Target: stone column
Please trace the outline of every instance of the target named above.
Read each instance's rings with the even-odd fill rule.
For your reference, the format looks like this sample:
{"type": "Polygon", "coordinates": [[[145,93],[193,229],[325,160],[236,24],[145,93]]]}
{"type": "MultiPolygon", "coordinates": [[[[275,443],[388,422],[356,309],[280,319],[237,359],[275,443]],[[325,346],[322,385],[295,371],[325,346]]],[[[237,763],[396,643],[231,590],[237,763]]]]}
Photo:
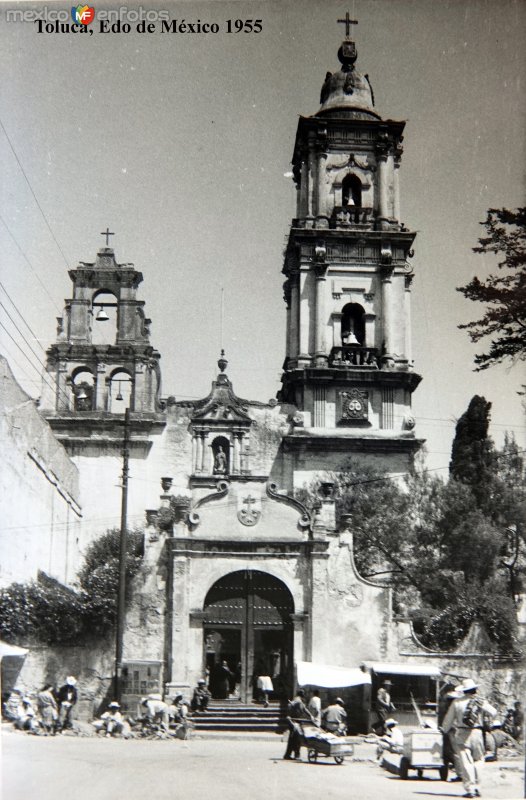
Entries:
{"type": "Polygon", "coordinates": [[[382,361],[385,366],[393,366],[393,360],[392,352],[393,342],[392,319],[392,267],[382,269],[381,279],[382,281],[382,323],[384,347],[384,352],[382,357],[382,361]]]}
{"type": "Polygon", "coordinates": [[[367,313],[364,315],[365,323],[365,337],[364,346],[369,347],[375,347],[375,323],[376,315],[372,313],[367,313]]]}
{"type": "Polygon", "coordinates": [[[311,357],[310,344],[310,338],[311,334],[310,325],[310,313],[311,303],[314,299],[313,295],[315,288],[312,273],[303,271],[300,275],[300,284],[299,288],[300,296],[299,302],[300,306],[299,323],[299,349],[298,360],[304,365],[310,364],[311,357]]]}
{"type": "Polygon", "coordinates": [[[106,365],[103,363],[97,363],[97,371],[95,389],[95,399],[94,410],[101,411],[107,411],[107,384],[106,365]]]}
{"type": "Polygon", "coordinates": [[[316,163],[314,148],[314,135],[313,133],[309,135],[308,162],[308,183],[307,206],[307,217],[315,217],[315,193],[314,189],[315,185],[316,163]]]}
{"type": "Polygon", "coordinates": [[[203,456],[203,434],[201,431],[197,431],[195,435],[196,441],[196,473],[202,472],[203,456]]]}
{"type": "Polygon", "coordinates": [[[57,366],[56,384],[57,388],[56,403],[57,410],[74,410],[74,400],[72,388],[67,380],[68,374],[68,362],[59,362],[57,366]]]}
{"type": "Polygon", "coordinates": [[[410,272],[404,276],[405,285],[404,302],[405,338],[405,356],[409,366],[412,366],[412,348],[411,325],[411,286],[414,275],[410,272]]]}
{"type": "Polygon", "coordinates": [[[289,277],[283,284],[284,295],[283,295],[286,306],[286,333],[285,354],[287,360],[291,355],[292,350],[291,331],[291,296],[292,292],[291,287],[291,281],[289,277]]]}
{"type": "Polygon", "coordinates": [[[333,340],[333,347],[342,347],[342,333],[341,328],[342,316],[343,316],[341,312],[333,312],[331,316],[332,318],[333,340]]]}
{"type": "Polygon", "coordinates": [[[301,180],[299,192],[299,200],[298,217],[302,218],[308,215],[308,186],[309,182],[308,169],[308,164],[305,156],[303,155],[301,165],[301,180]]]}
{"type": "Polygon", "coordinates": [[[316,212],[318,217],[323,216],[327,216],[327,198],[326,169],[327,153],[320,150],[316,153],[317,183],[317,195],[316,212]]]}
{"type": "Polygon", "coordinates": [[[399,156],[394,158],[394,218],[399,222],[401,221],[400,200],[400,190],[399,173],[401,160],[399,156]]]}
{"type": "Polygon", "coordinates": [[[130,398],[130,405],[134,411],[146,411],[150,410],[148,402],[148,395],[145,377],[146,373],[145,363],[137,363],[135,366],[135,371],[134,382],[132,385],[132,394],[130,398]]]}
{"type": "Polygon", "coordinates": [[[234,436],[233,447],[233,459],[232,472],[239,474],[241,470],[240,457],[242,432],[234,431],[233,438],[234,436]]]}
{"type": "Polygon", "coordinates": [[[201,433],[202,439],[202,453],[201,472],[210,472],[211,475],[213,471],[213,457],[212,452],[208,453],[209,458],[208,459],[209,462],[207,470],[207,447],[208,433],[209,432],[205,431],[201,433]]]}
{"type": "Polygon", "coordinates": [[[378,213],[380,220],[388,220],[388,174],[387,153],[381,153],[378,157],[378,182],[379,194],[378,213]]]}
{"type": "Polygon", "coordinates": [[[326,326],[325,315],[325,290],[327,266],[324,262],[323,264],[317,264],[315,268],[315,283],[316,305],[315,334],[315,360],[316,366],[326,366],[328,361],[326,350],[325,337],[325,330],[326,326]]]}
{"type": "Polygon", "coordinates": [[[192,438],[192,472],[195,473],[198,471],[197,464],[197,436],[194,431],[192,438]]]}
{"type": "Polygon", "coordinates": [[[290,275],[291,287],[291,299],[290,322],[290,345],[289,356],[292,358],[297,358],[299,351],[299,272],[296,271],[290,275]]]}

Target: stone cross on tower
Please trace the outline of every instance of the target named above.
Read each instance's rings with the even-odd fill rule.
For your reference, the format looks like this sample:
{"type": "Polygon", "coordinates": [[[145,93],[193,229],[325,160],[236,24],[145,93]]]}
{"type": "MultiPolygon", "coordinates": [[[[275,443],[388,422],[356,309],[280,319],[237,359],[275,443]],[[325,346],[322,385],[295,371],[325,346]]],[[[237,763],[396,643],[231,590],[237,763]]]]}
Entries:
{"type": "Polygon", "coordinates": [[[346,38],[349,38],[350,32],[350,26],[353,25],[358,24],[358,20],[351,20],[350,17],[349,12],[346,12],[346,16],[345,19],[338,19],[337,22],[339,24],[345,24],[346,28],[346,38]]]}
{"type": "Polygon", "coordinates": [[[109,227],[107,227],[106,231],[102,232],[101,231],[101,235],[106,237],[106,247],[110,246],[109,245],[109,237],[116,234],[113,234],[115,233],[109,231],[109,227]]]}

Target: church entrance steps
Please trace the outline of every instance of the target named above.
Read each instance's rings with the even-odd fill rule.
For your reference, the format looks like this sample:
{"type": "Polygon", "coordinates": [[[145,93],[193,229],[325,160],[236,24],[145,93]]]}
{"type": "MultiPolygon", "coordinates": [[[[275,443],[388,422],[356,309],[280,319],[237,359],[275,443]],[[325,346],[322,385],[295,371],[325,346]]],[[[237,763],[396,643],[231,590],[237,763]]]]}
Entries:
{"type": "Polygon", "coordinates": [[[286,726],[285,716],[278,704],[271,704],[266,708],[261,705],[251,704],[242,704],[238,702],[226,702],[223,704],[211,703],[205,713],[197,713],[193,715],[192,720],[194,724],[196,733],[207,731],[248,732],[278,732],[284,730],[286,726]]]}

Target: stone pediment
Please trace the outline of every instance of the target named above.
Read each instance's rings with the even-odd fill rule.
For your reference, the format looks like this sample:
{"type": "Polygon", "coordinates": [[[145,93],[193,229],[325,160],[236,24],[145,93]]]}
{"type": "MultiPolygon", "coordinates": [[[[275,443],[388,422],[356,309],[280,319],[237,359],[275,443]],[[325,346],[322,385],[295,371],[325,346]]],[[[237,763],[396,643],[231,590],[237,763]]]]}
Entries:
{"type": "Polygon", "coordinates": [[[221,371],[216,380],[212,384],[212,388],[210,394],[202,400],[195,403],[191,420],[193,424],[218,424],[233,423],[237,425],[249,426],[253,423],[247,411],[248,401],[239,398],[235,395],[232,384],[224,372],[227,363],[225,359],[220,359],[219,364],[221,371]]]}
{"type": "Polygon", "coordinates": [[[278,491],[274,483],[263,484],[230,483],[225,480],[217,482],[216,491],[201,497],[193,506],[187,519],[192,529],[199,527],[199,535],[216,539],[258,538],[266,540],[278,540],[308,537],[311,526],[311,519],[305,507],[298,501],[278,491]]]}

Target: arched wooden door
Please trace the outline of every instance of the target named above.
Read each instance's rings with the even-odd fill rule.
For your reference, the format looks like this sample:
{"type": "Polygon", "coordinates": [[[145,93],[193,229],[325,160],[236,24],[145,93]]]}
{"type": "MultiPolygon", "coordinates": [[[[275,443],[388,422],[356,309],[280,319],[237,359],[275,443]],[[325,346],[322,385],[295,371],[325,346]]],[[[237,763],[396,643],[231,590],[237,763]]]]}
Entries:
{"type": "Polygon", "coordinates": [[[291,593],[282,581],[266,573],[255,570],[244,570],[231,573],[218,580],[207,593],[204,605],[204,655],[205,667],[209,670],[211,691],[219,700],[233,694],[244,702],[249,702],[255,695],[255,678],[259,675],[266,674],[272,677],[275,689],[275,700],[280,694],[289,692],[293,676],[293,623],[294,603],[291,593]],[[225,660],[232,674],[231,683],[228,692],[221,677],[221,665],[225,660]]]}

